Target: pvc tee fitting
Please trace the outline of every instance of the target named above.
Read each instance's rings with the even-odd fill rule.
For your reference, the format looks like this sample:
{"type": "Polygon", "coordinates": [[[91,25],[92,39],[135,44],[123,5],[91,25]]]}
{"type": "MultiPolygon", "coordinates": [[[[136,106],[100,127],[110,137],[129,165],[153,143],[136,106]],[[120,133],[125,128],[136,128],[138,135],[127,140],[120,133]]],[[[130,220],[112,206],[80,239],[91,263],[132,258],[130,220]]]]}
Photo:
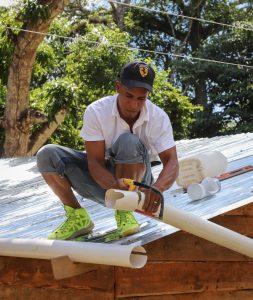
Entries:
{"type": "Polygon", "coordinates": [[[188,186],[187,191],[189,197],[193,200],[198,200],[204,198],[208,196],[214,195],[216,193],[220,191],[221,187],[220,181],[216,178],[207,177],[203,179],[204,180],[200,183],[193,183],[188,186]]]}

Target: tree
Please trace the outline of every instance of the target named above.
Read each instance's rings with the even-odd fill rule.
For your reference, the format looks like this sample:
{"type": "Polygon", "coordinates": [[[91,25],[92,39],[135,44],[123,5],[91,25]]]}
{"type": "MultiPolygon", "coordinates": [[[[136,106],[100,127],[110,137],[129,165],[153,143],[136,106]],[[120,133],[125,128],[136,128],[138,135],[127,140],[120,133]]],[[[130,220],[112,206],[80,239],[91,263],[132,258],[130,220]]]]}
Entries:
{"type": "MultiPolygon", "coordinates": [[[[83,142],[79,135],[83,114],[87,105],[103,96],[115,93],[115,83],[119,71],[124,64],[132,59],[139,58],[138,54],[127,48],[130,38],[126,32],[122,32],[115,24],[108,25],[101,23],[92,24],[86,23],[85,25],[79,21],[69,26],[68,14],[56,20],[49,31],[61,35],[69,35],[78,28],[79,36],[72,40],[66,39],[63,46],[58,37],[46,38],[40,46],[38,51],[32,79],[31,102],[32,107],[44,112],[51,121],[60,107],[68,106],[68,112],[64,120],[54,133],[48,130],[47,123],[36,128],[30,138],[36,146],[48,142],[60,144],[82,150],[83,142]],[[66,28],[70,28],[70,32],[66,33],[63,24],[67,24],[66,28]]],[[[187,138],[189,124],[192,120],[194,110],[188,98],[183,96],[167,81],[168,73],[157,69],[157,78],[152,100],[164,109],[171,117],[176,137],[187,138]]],[[[32,147],[32,152],[36,153],[36,148],[32,147]]],[[[94,20],[90,14],[89,19],[94,20]]]]}
{"type": "MultiPolygon", "coordinates": [[[[7,156],[34,155],[41,146],[46,143],[55,143],[83,150],[83,142],[79,135],[79,131],[82,124],[82,117],[87,105],[101,97],[115,93],[115,83],[120,69],[127,62],[133,59],[143,59],[139,53],[128,48],[130,37],[128,33],[119,29],[113,22],[109,13],[100,8],[89,12],[85,6],[85,1],[76,1],[77,5],[73,2],[65,8],[64,12],[49,25],[48,34],[38,46],[36,50],[36,58],[33,64],[28,65],[32,68],[29,80],[27,110],[20,116],[27,121],[26,126],[28,141],[20,152],[20,140],[14,141],[17,147],[7,156]]],[[[188,134],[189,123],[192,122],[193,114],[195,110],[188,97],[182,96],[179,90],[175,89],[168,81],[170,70],[164,71],[156,68],[157,77],[152,100],[164,109],[170,115],[175,131],[175,138],[186,138],[188,134]]],[[[42,12],[33,10],[35,22],[42,12]]],[[[0,102],[5,93],[4,83],[2,90],[0,85],[0,102]]],[[[27,11],[25,6],[21,18],[23,24],[27,11]]],[[[16,135],[20,138],[20,128],[13,128],[18,131],[16,135]]],[[[11,48],[6,47],[3,52],[8,55],[6,51],[11,48]]],[[[19,126],[21,117],[16,119],[19,126]]],[[[149,59],[149,63],[154,63],[149,59]]]]}
{"type": "MultiPolygon", "coordinates": [[[[134,37],[134,42],[141,46],[141,48],[155,50],[170,54],[171,53],[178,55],[188,55],[197,56],[205,40],[212,34],[220,31],[222,27],[215,24],[201,22],[197,19],[206,17],[216,22],[226,22],[230,23],[230,18],[224,16],[229,16],[229,6],[225,4],[226,0],[220,1],[201,1],[197,0],[185,1],[146,1],[140,0],[139,5],[145,4],[146,7],[160,12],[155,13],[151,11],[132,9],[130,15],[131,21],[128,29],[134,37]],[[190,18],[180,18],[176,16],[171,16],[169,13],[187,16],[190,18]]],[[[195,104],[200,104],[205,106],[207,99],[205,78],[205,74],[195,72],[195,80],[193,84],[194,97],[193,99],[195,104]]],[[[161,57],[155,59],[165,63],[164,67],[172,67],[173,72],[174,84],[179,84],[177,79],[180,74],[177,70],[177,61],[174,57],[161,57]],[[173,68],[174,61],[176,64],[175,68],[173,68]]]]}
{"type": "MultiPolygon", "coordinates": [[[[244,132],[248,132],[253,130],[253,88],[252,83],[253,67],[249,68],[237,66],[225,66],[221,65],[217,66],[207,64],[202,67],[207,76],[207,88],[209,97],[211,101],[209,101],[209,113],[206,108],[205,114],[201,117],[209,120],[204,121],[210,126],[206,136],[213,136],[213,131],[222,134],[232,134],[244,132]]],[[[224,61],[228,57],[233,58],[233,61],[244,65],[253,66],[253,26],[248,23],[248,28],[252,27],[252,31],[248,30],[237,29],[227,33],[222,36],[213,36],[203,48],[203,56],[208,57],[213,57],[214,60],[219,60],[224,61]]],[[[202,129],[198,128],[197,132],[201,133],[202,129]]]]}
{"type": "MultiPolygon", "coordinates": [[[[23,8],[19,17],[22,27],[25,31],[19,31],[17,35],[13,33],[13,38],[14,48],[8,76],[7,94],[4,121],[3,124],[5,131],[5,137],[3,155],[9,157],[27,155],[31,125],[40,120],[41,116],[32,113],[29,107],[29,90],[33,65],[35,60],[37,48],[44,39],[43,33],[47,32],[49,27],[56,16],[60,14],[69,1],[67,0],[42,0],[32,1],[28,0],[23,8]],[[33,32],[42,32],[40,35],[33,32]]],[[[66,112],[62,111],[63,115],[66,112]]]]}
{"type": "MultiPolygon", "coordinates": [[[[115,25],[110,28],[104,25],[96,24],[86,24],[85,29],[85,34],[76,38],[68,44],[64,50],[65,55],[63,58],[59,51],[54,52],[56,56],[58,52],[64,66],[62,71],[59,71],[55,76],[54,66],[49,74],[49,79],[42,84],[31,91],[31,99],[32,105],[42,111],[48,116],[49,120],[54,119],[55,113],[62,107],[68,107],[68,113],[61,125],[53,134],[47,130],[47,124],[41,125],[39,131],[37,127],[31,138],[40,141],[40,146],[47,142],[56,143],[79,149],[83,149],[83,142],[79,135],[79,131],[82,124],[83,114],[87,105],[96,100],[106,95],[115,93],[115,82],[117,78],[118,72],[125,63],[135,57],[124,47],[116,49],[113,45],[116,43],[120,43],[124,46],[129,38],[128,34],[120,32],[115,25]],[[40,135],[44,128],[47,134],[40,135]],[[41,98],[43,98],[44,102],[40,102],[41,98]]],[[[44,74],[44,70],[50,68],[50,51],[38,56],[43,58],[44,62],[36,60],[35,69],[37,75],[36,69],[40,69],[40,74],[44,74]]],[[[38,52],[45,50],[54,45],[56,41],[45,40],[38,52]]],[[[34,75],[34,82],[43,81],[43,76],[34,75]]],[[[53,26],[58,27],[57,23],[63,21],[57,20],[53,26]]]]}
{"type": "MultiPolygon", "coordinates": [[[[127,10],[127,6],[119,4],[112,2],[109,1],[109,4],[110,2],[112,8],[113,16],[115,22],[121,30],[125,30],[125,24],[124,20],[125,14],[127,10]]],[[[123,4],[130,4],[131,0],[121,0],[123,1],[117,1],[120,2],[123,4]]]]}
{"type": "MultiPolygon", "coordinates": [[[[196,123],[192,124],[191,137],[212,136],[229,133],[240,132],[252,129],[249,121],[252,116],[252,89],[250,85],[252,74],[252,69],[232,67],[204,61],[199,61],[189,58],[192,56],[201,58],[248,65],[252,67],[252,48],[253,40],[252,31],[240,29],[240,27],[252,28],[252,1],[229,1],[225,0],[201,1],[197,0],[185,1],[151,1],[139,0],[137,4],[145,9],[132,8],[126,17],[125,22],[132,37],[132,44],[144,49],[168,53],[168,55],[159,55],[153,54],[152,58],[163,68],[171,68],[170,78],[173,84],[181,89],[183,94],[188,95],[194,104],[199,104],[203,106],[203,112],[196,112],[196,123]],[[172,54],[189,56],[187,59],[176,58],[172,54]],[[222,25],[218,23],[238,26],[238,29],[222,25]],[[204,19],[212,22],[199,21],[199,19],[204,19]],[[149,12],[144,8],[154,9],[149,12]],[[182,17],[182,15],[190,17],[188,18],[182,17]]],[[[146,52],[149,57],[151,52],[146,52]]]]}
{"type": "MultiPolygon", "coordinates": [[[[151,95],[152,102],[156,103],[160,107],[169,115],[172,125],[175,139],[177,140],[184,139],[188,137],[190,132],[190,125],[194,120],[194,113],[200,110],[200,106],[195,106],[191,103],[189,98],[181,94],[180,90],[175,88],[169,81],[169,70],[160,70],[156,67],[154,67],[156,72],[156,77],[153,89],[153,93],[151,95]]],[[[147,61],[150,63],[152,61],[147,61]]]]}

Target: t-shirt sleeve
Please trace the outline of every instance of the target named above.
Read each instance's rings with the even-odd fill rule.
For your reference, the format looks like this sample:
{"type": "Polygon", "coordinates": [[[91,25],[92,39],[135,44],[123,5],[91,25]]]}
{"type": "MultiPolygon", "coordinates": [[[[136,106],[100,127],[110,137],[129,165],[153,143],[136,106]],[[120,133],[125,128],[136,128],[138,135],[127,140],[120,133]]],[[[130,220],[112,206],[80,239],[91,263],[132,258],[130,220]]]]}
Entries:
{"type": "Polygon", "coordinates": [[[96,114],[94,109],[92,107],[88,107],[85,112],[83,118],[83,125],[80,132],[80,135],[84,140],[89,141],[97,141],[104,140],[103,132],[101,126],[100,122],[99,122],[96,114]]]}
{"type": "Polygon", "coordinates": [[[174,139],[172,126],[169,118],[167,114],[165,112],[159,121],[159,128],[156,128],[156,135],[154,139],[154,146],[158,154],[162,152],[175,146],[175,142],[174,139]]]}

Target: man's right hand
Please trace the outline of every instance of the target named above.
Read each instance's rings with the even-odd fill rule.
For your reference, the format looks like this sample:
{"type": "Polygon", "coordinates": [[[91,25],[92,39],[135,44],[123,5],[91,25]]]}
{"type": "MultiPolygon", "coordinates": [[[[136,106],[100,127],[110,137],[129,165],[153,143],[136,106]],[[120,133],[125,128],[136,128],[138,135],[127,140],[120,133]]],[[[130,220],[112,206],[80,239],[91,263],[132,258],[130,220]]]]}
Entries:
{"type": "Polygon", "coordinates": [[[118,178],[120,179],[116,179],[116,183],[114,188],[113,186],[113,188],[124,190],[128,190],[129,186],[128,185],[124,183],[124,178],[118,178]]]}

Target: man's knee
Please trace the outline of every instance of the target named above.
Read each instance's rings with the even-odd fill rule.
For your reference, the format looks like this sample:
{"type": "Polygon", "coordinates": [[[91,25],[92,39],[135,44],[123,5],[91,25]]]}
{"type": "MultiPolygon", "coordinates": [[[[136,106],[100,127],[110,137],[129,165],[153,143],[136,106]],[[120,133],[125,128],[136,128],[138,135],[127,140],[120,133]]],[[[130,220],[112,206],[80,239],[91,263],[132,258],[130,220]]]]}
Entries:
{"type": "Polygon", "coordinates": [[[117,163],[129,163],[143,163],[145,159],[146,153],[146,149],[144,145],[142,143],[137,135],[130,133],[125,133],[121,135],[120,135],[114,144],[111,149],[112,151],[112,155],[117,163]]]}
{"type": "Polygon", "coordinates": [[[44,169],[49,163],[50,165],[50,161],[52,161],[52,154],[53,156],[56,151],[57,147],[58,146],[53,144],[49,144],[44,146],[37,152],[36,156],[37,162],[37,166],[39,170],[40,171],[44,169]]]}
{"type": "Polygon", "coordinates": [[[140,140],[138,136],[134,134],[130,133],[124,133],[120,135],[116,141],[115,144],[119,143],[119,144],[134,146],[138,145],[140,142],[140,140]]]}

